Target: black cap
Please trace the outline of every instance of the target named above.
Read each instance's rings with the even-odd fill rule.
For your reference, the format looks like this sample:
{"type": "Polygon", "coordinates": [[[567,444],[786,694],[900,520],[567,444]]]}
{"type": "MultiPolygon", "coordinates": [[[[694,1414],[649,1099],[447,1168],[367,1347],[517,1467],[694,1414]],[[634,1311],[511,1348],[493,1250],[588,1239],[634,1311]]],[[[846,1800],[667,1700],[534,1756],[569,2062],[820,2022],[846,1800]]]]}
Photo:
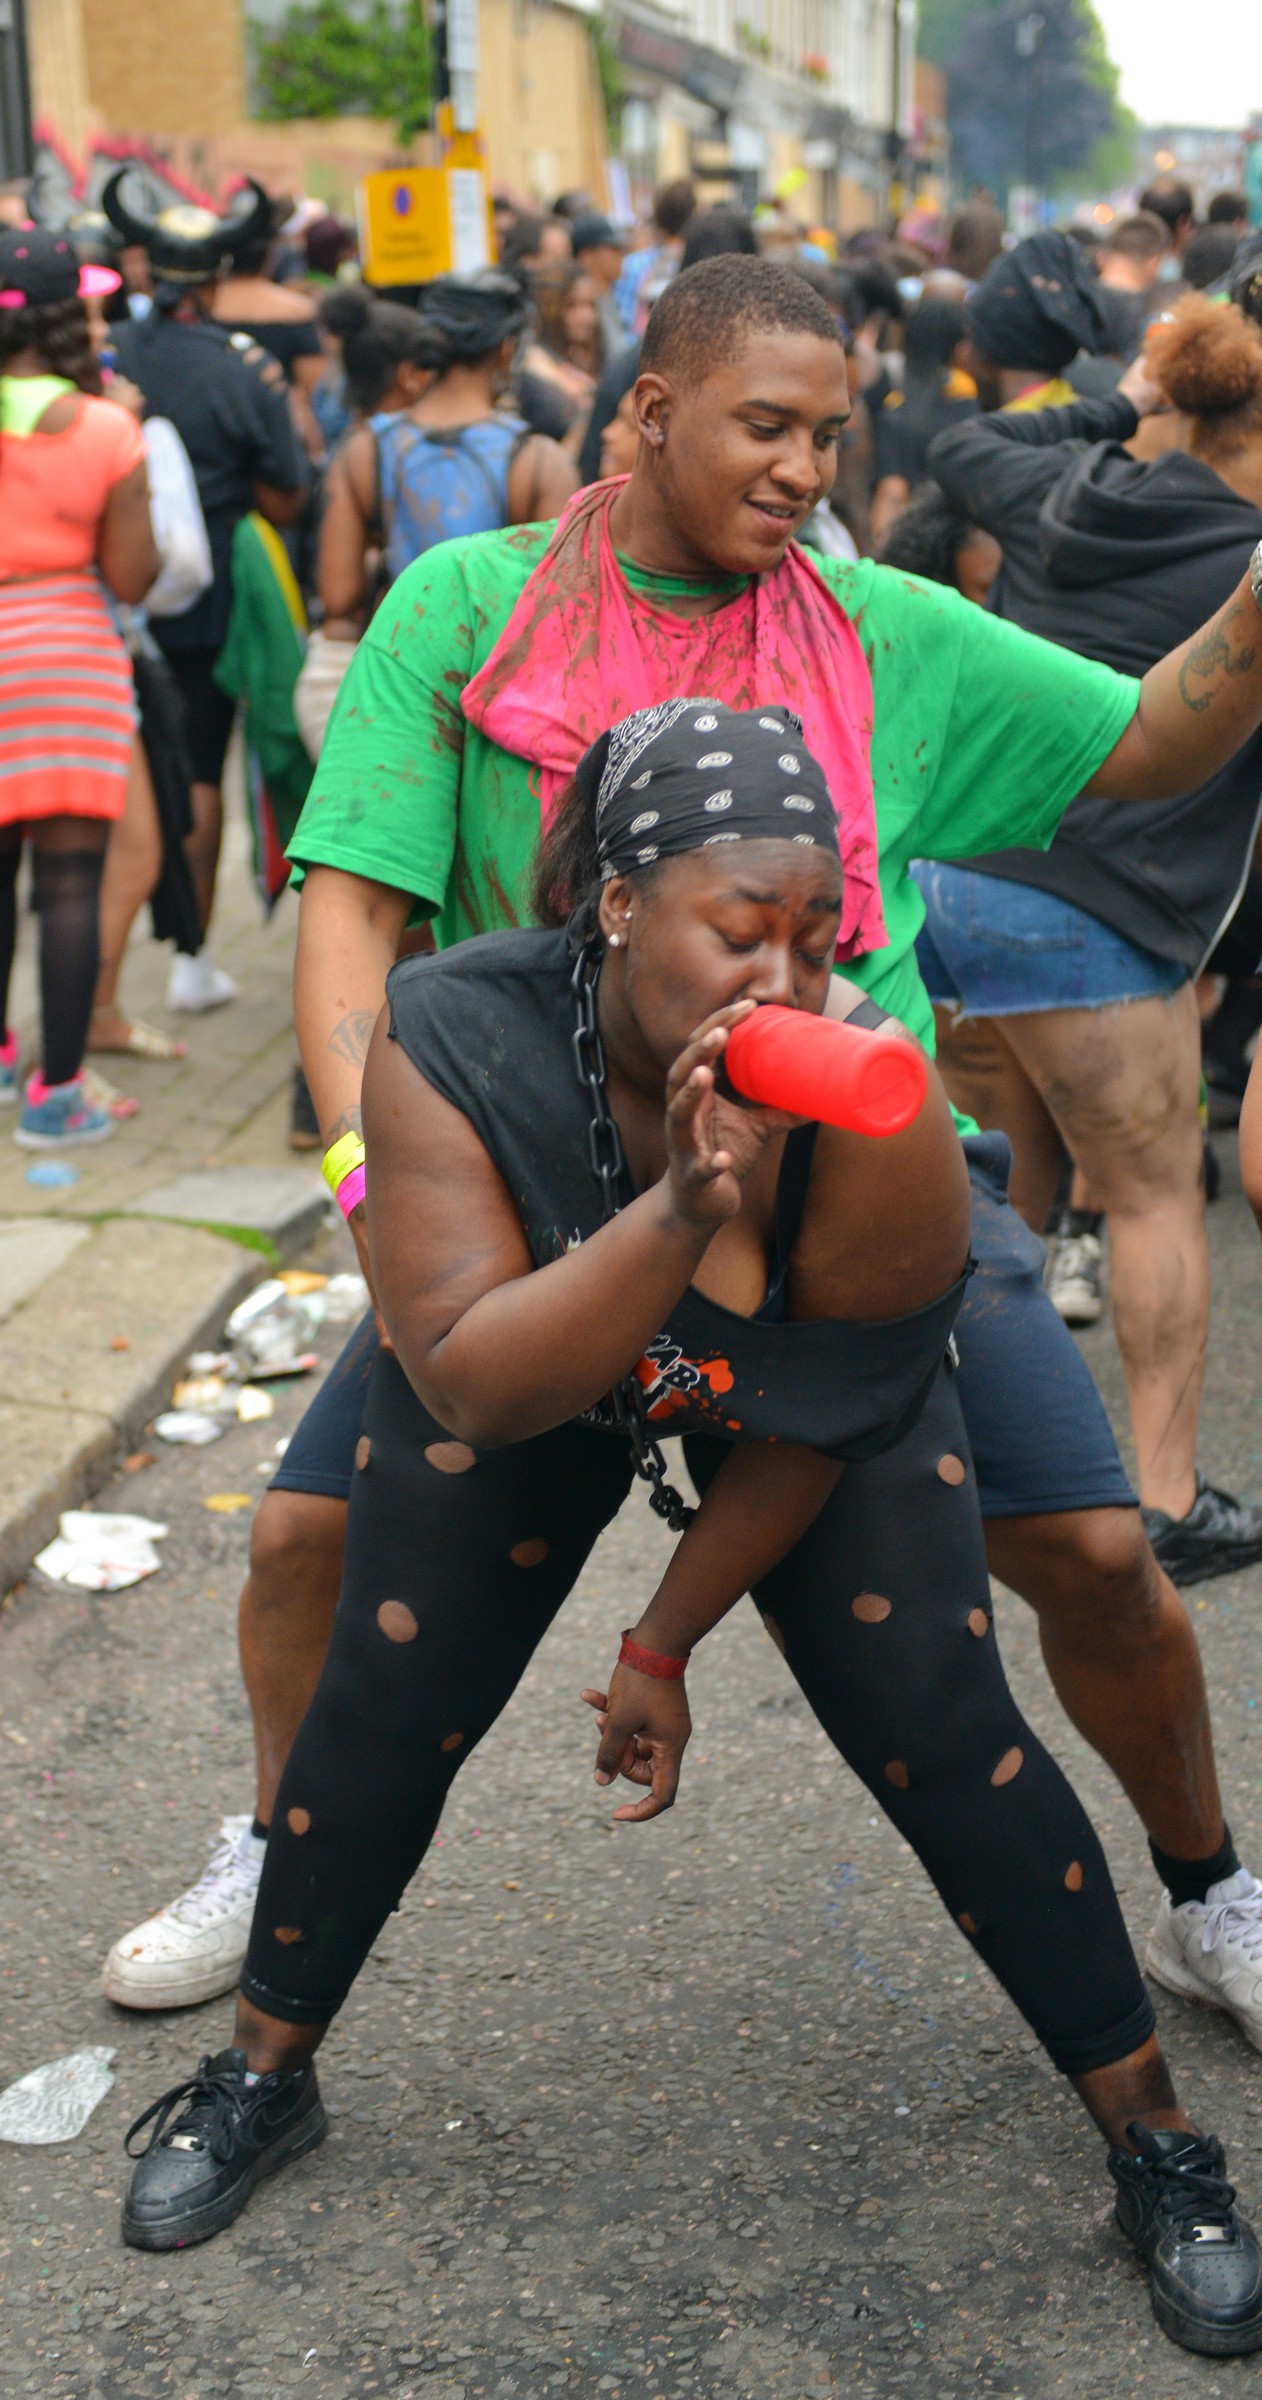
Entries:
{"type": "Polygon", "coordinates": [[[32,227],[19,229],[0,235],[0,304],[8,308],[53,305],[77,297],[80,292],[80,265],[69,236],[32,227]]]}
{"type": "Polygon", "coordinates": [[[596,212],[590,212],[573,219],[570,228],[571,246],[576,259],[583,251],[607,246],[623,249],[626,245],[626,236],[615,228],[607,216],[596,212]]]}
{"type": "Polygon", "coordinates": [[[1098,280],[1080,244],[1061,231],[1047,231],[1025,238],[1012,251],[997,257],[965,302],[968,331],[979,354],[993,365],[1056,375],[1083,349],[1094,356],[1106,347],[1109,335],[1100,303],[1098,280]]]}

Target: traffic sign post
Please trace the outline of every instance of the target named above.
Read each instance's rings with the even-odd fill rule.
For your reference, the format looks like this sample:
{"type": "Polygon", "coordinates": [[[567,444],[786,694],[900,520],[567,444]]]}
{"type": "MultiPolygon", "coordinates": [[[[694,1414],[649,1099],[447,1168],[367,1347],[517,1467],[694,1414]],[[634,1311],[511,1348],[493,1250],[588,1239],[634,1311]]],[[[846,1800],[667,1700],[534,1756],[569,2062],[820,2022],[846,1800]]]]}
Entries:
{"type": "Polygon", "coordinates": [[[449,271],[468,273],[491,263],[489,200],[485,173],[479,164],[463,163],[380,171],[363,178],[356,193],[362,263],[367,282],[378,287],[421,284],[449,271]]]}

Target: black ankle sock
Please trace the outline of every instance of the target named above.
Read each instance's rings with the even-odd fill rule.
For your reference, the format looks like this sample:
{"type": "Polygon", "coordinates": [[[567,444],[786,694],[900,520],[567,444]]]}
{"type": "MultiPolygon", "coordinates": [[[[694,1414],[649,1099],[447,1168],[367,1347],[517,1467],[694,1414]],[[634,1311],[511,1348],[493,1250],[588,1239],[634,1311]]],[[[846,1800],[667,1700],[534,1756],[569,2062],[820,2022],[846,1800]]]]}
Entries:
{"type": "Polygon", "coordinates": [[[1211,1857],[1198,1861],[1176,1859],[1161,1851],[1155,1843],[1149,1842],[1150,1854],[1158,1874],[1176,1907],[1188,1902],[1204,1902],[1210,1886],[1228,1878],[1238,1870],[1240,1863],[1229,1827],[1225,1825],[1222,1846],[1211,1857]]]}
{"type": "Polygon", "coordinates": [[[1098,1236],[1104,1221],[1104,1212],[1070,1207],[1065,1207],[1060,1214],[1057,1230],[1062,1237],[1078,1237],[1084,1235],[1098,1236]]]}
{"type": "Polygon", "coordinates": [[[255,1815],[251,1825],[251,1834],[253,1838],[266,1841],[270,1828],[255,1815]]]}

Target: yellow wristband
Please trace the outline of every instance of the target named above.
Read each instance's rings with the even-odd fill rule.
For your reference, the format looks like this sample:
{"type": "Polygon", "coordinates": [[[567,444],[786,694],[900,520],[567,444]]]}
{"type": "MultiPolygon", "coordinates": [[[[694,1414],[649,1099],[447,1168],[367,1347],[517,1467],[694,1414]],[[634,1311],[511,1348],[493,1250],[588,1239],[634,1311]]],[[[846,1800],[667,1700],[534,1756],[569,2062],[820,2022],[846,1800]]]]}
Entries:
{"type": "Polygon", "coordinates": [[[345,1134],[329,1147],[322,1162],[322,1174],[331,1195],[336,1197],[339,1186],[354,1169],[365,1162],[366,1153],[362,1135],[353,1131],[345,1134]]]}

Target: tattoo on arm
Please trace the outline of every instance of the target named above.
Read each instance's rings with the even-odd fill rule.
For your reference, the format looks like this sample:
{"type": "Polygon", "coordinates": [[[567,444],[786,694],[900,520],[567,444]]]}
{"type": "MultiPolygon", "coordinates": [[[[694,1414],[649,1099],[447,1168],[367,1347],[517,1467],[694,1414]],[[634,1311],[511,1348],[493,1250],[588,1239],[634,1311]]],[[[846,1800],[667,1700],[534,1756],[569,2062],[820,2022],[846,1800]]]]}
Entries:
{"type": "Polygon", "coordinates": [[[326,1148],[330,1148],[347,1133],[354,1133],[362,1136],[362,1111],[357,1105],[346,1109],[338,1115],[328,1130],[326,1141],[326,1148]]]}
{"type": "Polygon", "coordinates": [[[1233,602],[1192,640],[1179,671],[1179,689],[1187,709],[1199,714],[1212,705],[1223,680],[1252,672],[1257,660],[1257,646],[1244,638],[1235,622],[1243,616],[1240,602],[1233,602]]]}
{"type": "Polygon", "coordinates": [[[365,1062],[371,1037],[376,1021],[376,1011],[360,1010],[350,1013],[338,1022],[329,1036],[327,1046],[331,1053],[350,1065],[362,1067],[365,1062]]]}

